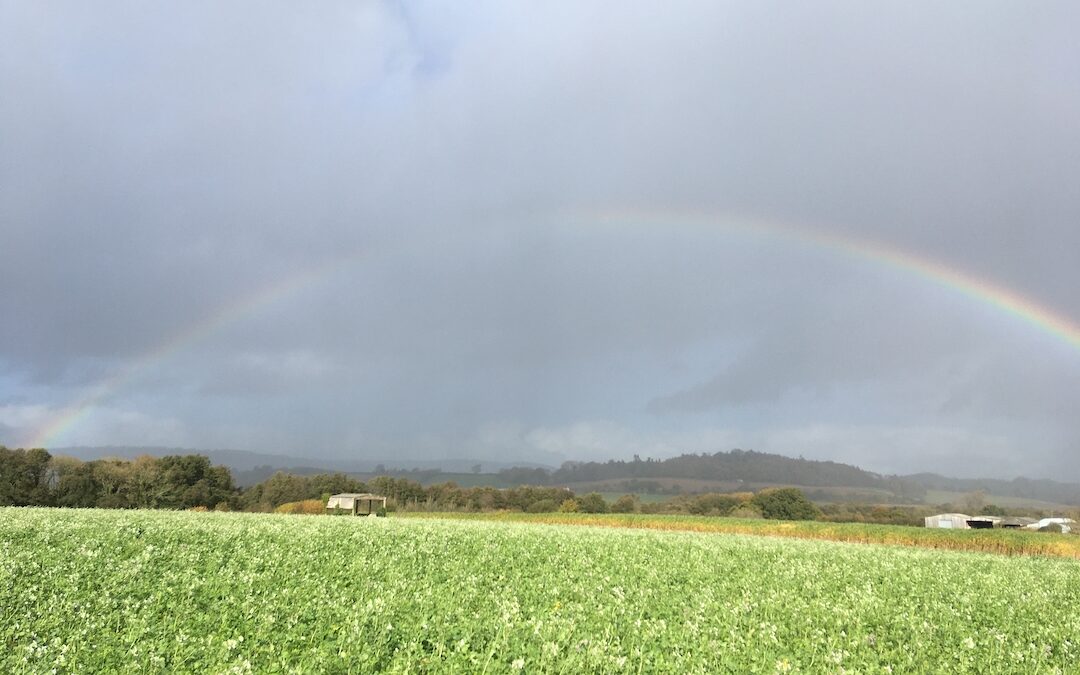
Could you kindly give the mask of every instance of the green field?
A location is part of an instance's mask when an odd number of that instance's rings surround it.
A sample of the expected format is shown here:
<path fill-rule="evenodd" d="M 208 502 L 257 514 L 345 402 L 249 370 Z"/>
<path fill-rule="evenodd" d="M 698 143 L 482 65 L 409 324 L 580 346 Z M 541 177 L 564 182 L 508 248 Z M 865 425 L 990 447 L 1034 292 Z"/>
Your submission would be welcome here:
<path fill-rule="evenodd" d="M 425 672 L 928 672 L 1076 672 L 1080 630 L 1080 565 L 1076 561 L 735 535 L 413 518 L 372 519 L 217 513 L 26 509 L 0 509 L 0 672 Z"/>
<path fill-rule="evenodd" d="M 427 519 L 480 520 L 498 522 L 601 527 L 607 528 L 694 532 L 708 534 L 740 534 L 867 544 L 879 544 L 1010 555 L 1034 555 L 1080 559 L 1080 536 L 1004 529 L 952 530 L 890 525 L 809 521 L 787 521 L 687 515 L 641 514 L 527 513 L 504 511 L 439 513 L 418 512 L 400 513 L 398 517 Z"/>

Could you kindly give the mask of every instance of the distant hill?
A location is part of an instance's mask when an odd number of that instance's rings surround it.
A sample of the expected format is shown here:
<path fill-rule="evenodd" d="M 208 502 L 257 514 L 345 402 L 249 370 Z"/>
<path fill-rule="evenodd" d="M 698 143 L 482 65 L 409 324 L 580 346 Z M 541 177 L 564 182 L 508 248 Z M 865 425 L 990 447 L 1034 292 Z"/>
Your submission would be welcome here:
<path fill-rule="evenodd" d="M 508 481 L 580 486 L 606 484 L 614 488 L 619 484 L 644 491 L 654 487 L 656 491 L 723 491 L 756 489 L 768 485 L 792 485 L 801 487 L 859 489 L 865 494 L 877 493 L 910 502 L 919 501 L 926 490 L 897 476 L 884 476 L 850 465 L 835 462 L 786 457 L 782 455 L 736 449 L 729 452 L 686 454 L 662 460 L 635 458 L 629 461 L 615 460 L 604 462 L 566 462 L 556 471 L 548 473 L 541 469 L 521 468 L 502 470 L 499 475 Z"/>
<path fill-rule="evenodd" d="M 908 475 L 904 478 L 931 490 L 962 492 L 974 492 L 981 491 L 991 495 L 997 495 L 1025 499 L 1032 499 L 1074 505 L 1080 504 L 1080 484 L 1066 483 L 1043 479 L 1032 479 L 1020 477 L 1011 480 L 991 479 L 964 479 L 952 478 L 930 473 Z"/>
<path fill-rule="evenodd" d="M 997 495 L 1080 506 L 1080 484 L 1021 478 L 1011 480 L 954 479 L 931 474 L 899 475 L 881 475 L 848 464 L 788 457 L 782 455 L 735 449 L 711 454 L 686 454 L 662 460 L 636 458 L 630 461 L 612 460 L 605 462 L 567 462 L 554 472 L 533 468 L 515 468 L 501 471 L 500 476 L 508 483 L 552 484 L 567 485 L 578 491 L 585 489 L 612 490 L 632 490 L 645 492 L 750 490 L 770 485 L 788 485 L 802 487 L 806 493 L 827 501 L 867 501 L 899 503 L 921 503 L 928 490 L 961 493 L 984 491 L 989 498 Z"/>
<path fill-rule="evenodd" d="M 650 478 L 663 477 L 708 480 L 740 481 L 748 483 L 785 483 L 813 486 L 882 487 L 887 478 L 854 466 L 835 462 L 786 457 L 782 455 L 735 449 L 729 452 L 719 452 L 712 454 L 686 454 L 663 460 L 645 460 L 594 462 L 567 462 L 551 475 L 554 480 L 562 482 L 588 481 L 610 478 Z"/>

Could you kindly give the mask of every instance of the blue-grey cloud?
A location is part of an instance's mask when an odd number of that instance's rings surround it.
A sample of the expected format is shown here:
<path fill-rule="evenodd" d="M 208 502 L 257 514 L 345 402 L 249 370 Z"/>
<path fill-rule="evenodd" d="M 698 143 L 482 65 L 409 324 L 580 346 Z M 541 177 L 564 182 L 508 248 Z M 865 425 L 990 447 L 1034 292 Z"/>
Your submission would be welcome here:
<path fill-rule="evenodd" d="M 741 447 L 836 457 L 890 470 L 933 468 L 935 453 L 984 450 L 995 473 L 1026 472 L 1019 450 L 1048 461 L 1075 453 L 1080 427 L 1074 415 L 1080 360 L 1076 350 L 1014 317 L 910 274 L 805 243 L 685 224 L 678 213 L 745 215 L 894 247 L 964 270 L 1080 321 L 1080 193 L 1073 184 L 1080 163 L 1080 51 L 1071 30 L 1080 17 L 1072 4 L 850 5 L 592 3 L 572 5 L 325 3 L 313 12 L 278 3 L 106 3 L 4 3 L 0 11 L 0 300 L 0 443 L 21 443 L 93 388 L 222 312 L 292 278 L 313 280 L 144 364 L 57 441 L 73 444 L 136 442 L 354 456 L 592 456 Z M 617 212 L 652 213 L 648 226 L 598 216 Z M 356 261 L 330 274 L 312 273 L 345 256 Z"/>

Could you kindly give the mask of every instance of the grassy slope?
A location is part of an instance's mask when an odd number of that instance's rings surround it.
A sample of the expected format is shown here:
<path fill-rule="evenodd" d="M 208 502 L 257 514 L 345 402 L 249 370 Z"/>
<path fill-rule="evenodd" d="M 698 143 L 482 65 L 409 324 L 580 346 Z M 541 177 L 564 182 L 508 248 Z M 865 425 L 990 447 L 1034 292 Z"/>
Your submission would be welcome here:
<path fill-rule="evenodd" d="M 1002 495 L 986 494 L 983 499 L 985 503 L 999 506 L 1005 509 L 1014 508 L 1028 508 L 1055 512 L 1059 514 L 1071 510 L 1077 510 L 1076 506 L 1044 501 L 1036 499 Z M 924 499 L 926 504 L 952 504 L 962 506 L 971 493 L 935 490 L 928 490 Z"/>
<path fill-rule="evenodd" d="M 739 534 L 846 542 L 912 546 L 937 549 L 1016 555 L 1038 555 L 1080 559 L 1080 536 L 1009 530 L 951 530 L 885 525 L 807 521 L 797 522 L 675 515 L 550 513 L 534 514 L 511 512 L 485 513 L 416 513 L 396 513 L 394 517 L 457 519 L 568 525 L 582 525 L 618 528 Z"/>

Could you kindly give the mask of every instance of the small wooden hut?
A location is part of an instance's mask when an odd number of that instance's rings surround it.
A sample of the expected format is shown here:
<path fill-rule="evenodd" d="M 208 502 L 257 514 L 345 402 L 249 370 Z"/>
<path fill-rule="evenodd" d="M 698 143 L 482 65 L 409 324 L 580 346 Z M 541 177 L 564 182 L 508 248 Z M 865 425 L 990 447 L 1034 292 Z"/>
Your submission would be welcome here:
<path fill-rule="evenodd" d="M 367 493 L 343 493 L 330 496 L 326 506 L 328 511 L 333 513 L 344 512 L 359 516 L 374 515 L 380 508 L 385 509 L 387 498 L 383 496 Z"/>

